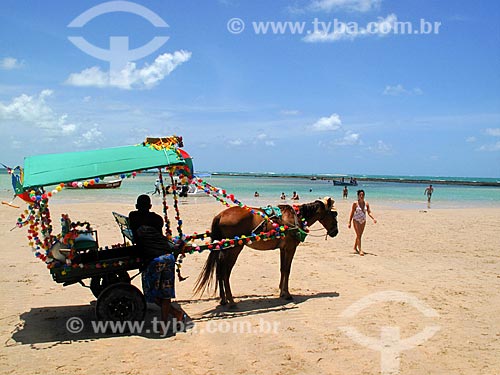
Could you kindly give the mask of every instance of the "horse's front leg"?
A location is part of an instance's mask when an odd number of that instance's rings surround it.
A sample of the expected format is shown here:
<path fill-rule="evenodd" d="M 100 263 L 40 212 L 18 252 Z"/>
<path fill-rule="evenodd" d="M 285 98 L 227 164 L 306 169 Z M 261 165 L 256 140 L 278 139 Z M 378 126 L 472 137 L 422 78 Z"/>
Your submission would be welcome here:
<path fill-rule="evenodd" d="M 281 260 L 280 269 L 281 276 L 280 287 L 280 297 L 284 298 L 287 300 L 292 300 L 293 298 L 289 292 L 288 285 L 289 281 L 289 277 L 291 269 L 291 266 L 296 249 L 297 245 L 293 244 L 293 245 L 284 246 L 283 248 L 280 248 L 280 256 Z"/>
<path fill-rule="evenodd" d="M 280 247 L 280 278 L 279 289 L 281 294 L 282 286 L 283 288 L 284 278 L 283 266 L 285 263 L 285 255 L 286 255 L 284 247 Z"/>

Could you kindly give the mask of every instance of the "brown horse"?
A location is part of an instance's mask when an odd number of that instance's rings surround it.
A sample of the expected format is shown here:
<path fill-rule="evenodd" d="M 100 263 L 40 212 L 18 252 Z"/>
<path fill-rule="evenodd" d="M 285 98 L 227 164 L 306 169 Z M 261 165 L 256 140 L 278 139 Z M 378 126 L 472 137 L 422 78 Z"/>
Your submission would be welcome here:
<path fill-rule="evenodd" d="M 293 258 L 297 247 L 301 241 L 299 236 L 303 225 L 303 218 L 308 226 L 318 221 L 322 224 L 330 237 L 334 237 L 338 234 L 337 213 L 333 208 L 334 199 L 327 198 L 293 207 L 289 205 L 279 205 L 282 214 L 281 218 L 270 216 L 271 220 L 281 226 L 286 224 L 289 228 L 285 235 L 280 238 L 256 241 L 246 245 L 257 250 L 265 250 L 280 249 L 280 267 L 281 275 L 279 287 L 280 291 L 280 296 L 289 300 L 293 299 L 288 290 L 288 282 Z M 235 305 L 230 286 L 230 274 L 239 254 L 245 245 L 237 245 L 220 251 L 215 250 L 211 251 L 195 286 L 195 292 L 201 294 L 210 288 L 215 270 L 216 279 L 215 290 L 219 287 L 220 295 L 220 304 L 225 306 L 228 302 L 231 306 Z M 266 222 L 261 216 L 251 213 L 249 209 L 236 206 L 227 209 L 218 214 L 213 220 L 211 230 L 211 237 L 213 241 L 240 236 L 249 236 L 272 230 L 273 226 L 270 222 Z M 261 208 L 253 208 L 253 210 L 264 212 Z"/>

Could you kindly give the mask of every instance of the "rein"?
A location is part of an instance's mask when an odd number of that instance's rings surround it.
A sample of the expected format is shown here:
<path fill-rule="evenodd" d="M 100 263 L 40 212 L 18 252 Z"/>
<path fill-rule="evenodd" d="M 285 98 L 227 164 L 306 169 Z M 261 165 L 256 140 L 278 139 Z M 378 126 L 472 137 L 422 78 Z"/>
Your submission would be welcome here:
<path fill-rule="evenodd" d="M 310 232 L 314 231 L 315 232 L 321 231 L 325 231 L 325 240 L 329 239 L 328 238 L 328 230 L 325 228 L 320 228 L 316 229 L 309 229 Z M 319 235 L 310 234 L 309 232 L 309 236 L 314 237 L 323 237 L 323 234 Z"/>
<path fill-rule="evenodd" d="M 323 234 L 319 235 L 314 235 L 309 233 L 307 234 L 311 237 L 323 237 Z M 328 233 L 325 233 L 326 238 L 325 239 L 329 238 L 328 237 Z M 323 230 L 322 228 L 321 230 Z M 326 229 L 325 230 L 326 232 Z"/>

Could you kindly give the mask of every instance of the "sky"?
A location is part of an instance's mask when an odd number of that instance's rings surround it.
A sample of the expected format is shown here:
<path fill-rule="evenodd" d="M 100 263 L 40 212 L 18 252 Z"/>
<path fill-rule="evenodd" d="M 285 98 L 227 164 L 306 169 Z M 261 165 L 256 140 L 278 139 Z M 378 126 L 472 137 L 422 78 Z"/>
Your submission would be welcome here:
<path fill-rule="evenodd" d="M 492 177 L 500 177 L 500 1 L 373 0 L 307 0 L 285 1 L 244 0 L 182 1 L 45 1 L 5 0 L 0 7 L 0 162 L 11 166 L 22 165 L 24 156 L 138 144 L 147 136 L 181 135 L 198 171 L 214 171 Z"/>

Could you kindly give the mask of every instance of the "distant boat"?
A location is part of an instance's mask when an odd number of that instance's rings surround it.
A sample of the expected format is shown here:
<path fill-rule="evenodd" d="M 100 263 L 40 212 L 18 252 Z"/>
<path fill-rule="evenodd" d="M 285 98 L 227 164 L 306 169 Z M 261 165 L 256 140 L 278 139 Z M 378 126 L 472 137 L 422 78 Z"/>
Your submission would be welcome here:
<path fill-rule="evenodd" d="M 204 190 L 200 189 L 195 185 L 193 184 L 189 184 L 191 185 L 178 186 L 177 191 L 178 195 L 182 197 L 191 196 L 191 197 L 202 196 L 207 196 L 207 195 Z"/>
<path fill-rule="evenodd" d="M 97 182 L 93 184 L 80 185 L 74 186 L 70 183 L 71 184 L 66 184 L 66 188 L 72 188 L 76 189 L 80 188 L 87 189 L 106 189 L 119 188 L 121 185 L 122 180 L 120 179 L 116 179 L 118 180 L 105 181 Z"/>
<path fill-rule="evenodd" d="M 358 184 L 356 180 L 345 181 L 341 181 L 333 180 L 334 187 L 335 186 L 357 186 Z"/>
<path fill-rule="evenodd" d="M 310 179 L 310 180 L 314 180 L 312 181 L 317 180 L 317 177 L 316 176 L 312 176 Z"/>

